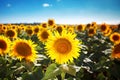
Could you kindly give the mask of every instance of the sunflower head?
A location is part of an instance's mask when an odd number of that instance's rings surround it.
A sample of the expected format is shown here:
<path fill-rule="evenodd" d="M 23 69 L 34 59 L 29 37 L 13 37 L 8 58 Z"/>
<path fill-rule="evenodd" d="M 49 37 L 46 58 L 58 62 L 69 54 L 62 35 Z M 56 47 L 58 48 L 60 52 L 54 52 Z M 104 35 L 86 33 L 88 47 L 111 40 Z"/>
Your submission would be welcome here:
<path fill-rule="evenodd" d="M 76 26 L 76 31 L 80 32 L 85 30 L 85 26 L 81 24 Z"/>
<path fill-rule="evenodd" d="M 48 24 L 44 22 L 45 23 L 41 23 L 41 27 L 43 28 L 47 28 L 48 26 Z"/>
<path fill-rule="evenodd" d="M 88 36 L 94 36 L 92 35 L 96 34 L 96 29 L 95 29 L 92 27 L 91 26 L 88 30 Z"/>
<path fill-rule="evenodd" d="M 39 40 L 43 42 L 46 42 L 50 34 L 51 34 L 49 30 L 43 28 L 38 34 L 39 35 L 37 35 Z"/>
<path fill-rule="evenodd" d="M 79 33 L 80 32 L 83 30 L 83 26 L 81 25 L 77 25 L 76 29 Z"/>
<path fill-rule="evenodd" d="M 92 24 L 87 24 L 86 27 L 86 29 L 89 29 L 91 25 Z"/>
<path fill-rule="evenodd" d="M 66 30 L 68 27 L 68 25 L 63 25 L 63 26 Z"/>
<path fill-rule="evenodd" d="M 49 19 L 48 22 L 48 26 L 54 26 L 55 22 L 54 19 Z"/>
<path fill-rule="evenodd" d="M 9 52 L 10 50 L 10 45 L 11 41 L 6 37 L 2 36 L 0 36 L 0 55 L 2 55 Z"/>
<path fill-rule="evenodd" d="M 3 31 L 5 32 L 7 30 L 8 26 L 7 25 L 3 25 L 2 28 Z"/>
<path fill-rule="evenodd" d="M 92 22 L 91 26 L 96 26 L 98 24 L 96 22 Z"/>
<path fill-rule="evenodd" d="M 28 36 L 32 36 L 33 34 L 33 28 L 31 27 L 27 27 L 26 30 L 26 32 Z"/>
<path fill-rule="evenodd" d="M 18 26 L 19 29 L 24 31 L 25 30 L 27 26 L 24 25 L 24 24 L 20 24 L 22 25 Z"/>
<path fill-rule="evenodd" d="M 54 32 L 54 35 L 50 35 L 50 36 L 47 42 L 46 41 L 46 46 L 47 54 L 53 61 L 54 59 L 56 63 L 61 64 L 72 62 L 73 62 L 74 58 L 79 58 L 77 57 L 81 54 L 79 54 L 80 49 L 80 45 L 78 44 L 80 44 L 78 40 L 76 38 L 75 40 L 76 34 L 71 33 L 66 31 L 67 30 L 63 30 L 61 34 L 61 35 L 57 32 L 58 31 Z"/>
<path fill-rule="evenodd" d="M 70 27 L 68 27 L 68 32 L 74 33 L 74 27 L 72 26 Z"/>
<path fill-rule="evenodd" d="M 17 33 L 16 30 L 15 30 L 9 29 L 11 30 L 7 30 L 5 33 L 6 36 L 10 38 L 16 38 L 17 37 Z"/>
<path fill-rule="evenodd" d="M 102 24 L 100 27 L 101 32 L 102 32 L 106 33 L 109 28 L 110 27 L 106 24 Z"/>
<path fill-rule="evenodd" d="M 115 45 L 112 51 L 111 58 L 116 58 L 120 59 L 120 44 L 116 44 L 118 45 Z"/>
<path fill-rule="evenodd" d="M 62 25 L 58 25 L 56 28 L 57 31 L 61 34 L 61 33 L 63 30 L 64 29 Z"/>
<path fill-rule="evenodd" d="M 2 24 L 0 24 L 0 34 L 3 33 L 3 29 L 2 29 L 4 25 Z"/>
<path fill-rule="evenodd" d="M 109 28 L 106 33 L 102 33 L 105 35 L 103 36 L 109 36 L 112 32 L 111 28 Z"/>
<path fill-rule="evenodd" d="M 120 34 L 116 32 L 115 32 L 110 35 L 110 39 L 112 42 L 116 44 L 120 43 Z"/>
<path fill-rule="evenodd" d="M 14 41 L 11 49 L 11 53 L 10 56 L 15 57 L 21 60 L 24 59 L 28 61 L 33 61 L 31 62 L 35 61 L 35 60 L 37 56 L 36 54 L 37 52 L 35 48 L 36 48 L 36 44 L 35 44 L 30 40 L 25 40 L 19 39 L 15 41 Z"/>
<path fill-rule="evenodd" d="M 35 35 L 36 34 L 40 31 L 38 30 L 40 30 L 38 26 L 35 26 L 33 30 Z"/>
<path fill-rule="evenodd" d="M 2 29 L 3 24 L 0 24 L 0 29 Z"/>
<path fill-rule="evenodd" d="M 17 29 L 17 25 L 11 25 L 10 29 L 15 30 Z"/>

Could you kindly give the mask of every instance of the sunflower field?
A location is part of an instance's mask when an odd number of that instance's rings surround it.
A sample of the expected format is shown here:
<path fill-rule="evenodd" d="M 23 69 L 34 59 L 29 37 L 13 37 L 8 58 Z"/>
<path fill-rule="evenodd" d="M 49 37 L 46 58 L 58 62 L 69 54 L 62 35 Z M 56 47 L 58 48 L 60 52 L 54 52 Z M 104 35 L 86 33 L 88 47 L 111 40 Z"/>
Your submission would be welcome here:
<path fill-rule="evenodd" d="M 0 24 L 0 80 L 120 80 L 120 29 L 120 25 L 110 25 L 105 23 L 101 24 L 97 24 L 96 22 L 93 22 L 89 24 L 78 24 L 74 25 L 62 24 L 56 24 L 54 19 L 49 19 L 47 20 L 49 21 L 38 24 Z"/>

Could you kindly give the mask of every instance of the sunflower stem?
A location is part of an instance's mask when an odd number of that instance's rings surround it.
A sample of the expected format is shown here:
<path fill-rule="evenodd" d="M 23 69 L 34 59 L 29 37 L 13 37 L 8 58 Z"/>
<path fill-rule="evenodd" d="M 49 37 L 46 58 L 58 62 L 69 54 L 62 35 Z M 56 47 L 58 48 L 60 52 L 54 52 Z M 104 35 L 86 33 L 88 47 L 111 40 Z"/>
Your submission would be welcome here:
<path fill-rule="evenodd" d="M 65 74 L 67 73 L 63 72 L 61 74 L 61 79 L 64 80 L 65 78 Z"/>

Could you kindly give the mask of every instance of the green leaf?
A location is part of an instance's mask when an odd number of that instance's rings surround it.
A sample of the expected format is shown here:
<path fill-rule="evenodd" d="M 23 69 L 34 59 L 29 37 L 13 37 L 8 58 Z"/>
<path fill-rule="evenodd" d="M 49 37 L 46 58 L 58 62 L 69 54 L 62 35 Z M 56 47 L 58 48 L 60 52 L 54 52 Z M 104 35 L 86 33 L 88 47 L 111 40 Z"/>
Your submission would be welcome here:
<path fill-rule="evenodd" d="M 105 75 L 104 77 L 103 73 L 99 73 L 97 77 L 97 79 L 101 80 L 105 80 Z"/>
<path fill-rule="evenodd" d="M 43 75 L 41 67 L 37 67 L 34 71 L 35 72 L 26 73 L 22 75 L 22 77 L 23 79 L 21 80 L 41 80 L 43 76 Z"/>
<path fill-rule="evenodd" d="M 4 80 L 9 80 L 6 78 L 4 78 Z"/>
<path fill-rule="evenodd" d="M 64 65 L 60 66 L 60 69 L 64 72 L 69 74 L 73 76 L 76 76 L 76 70 L 74 66 L 72 65 Z"/>
<path fill-rule="evenodd" d="M 50 65 L 49 65 L 46 71 L 45 75 L 42 80 L 46 80 L 55 78 L 57 75 L 61 74 L 61 70 L 58 68 L 57 67 L 55 63 L 54 63 Z"/>

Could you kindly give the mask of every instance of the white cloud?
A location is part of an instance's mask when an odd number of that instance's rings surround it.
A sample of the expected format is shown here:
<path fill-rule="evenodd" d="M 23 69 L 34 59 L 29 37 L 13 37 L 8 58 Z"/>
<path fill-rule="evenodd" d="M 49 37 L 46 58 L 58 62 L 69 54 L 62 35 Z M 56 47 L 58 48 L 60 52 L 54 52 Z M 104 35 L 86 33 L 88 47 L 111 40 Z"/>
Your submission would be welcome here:
<path fill-rule="evenodd" d="M 9 3 L 5 6 L 7 7 L 11 7 L 11 4 Z"/>
<path fill-rule="evenodd" d="M 45 7 L 49 7 L 53 5 L 52 4 L 46 3 L 45 3 L 41 6 Z"/>

